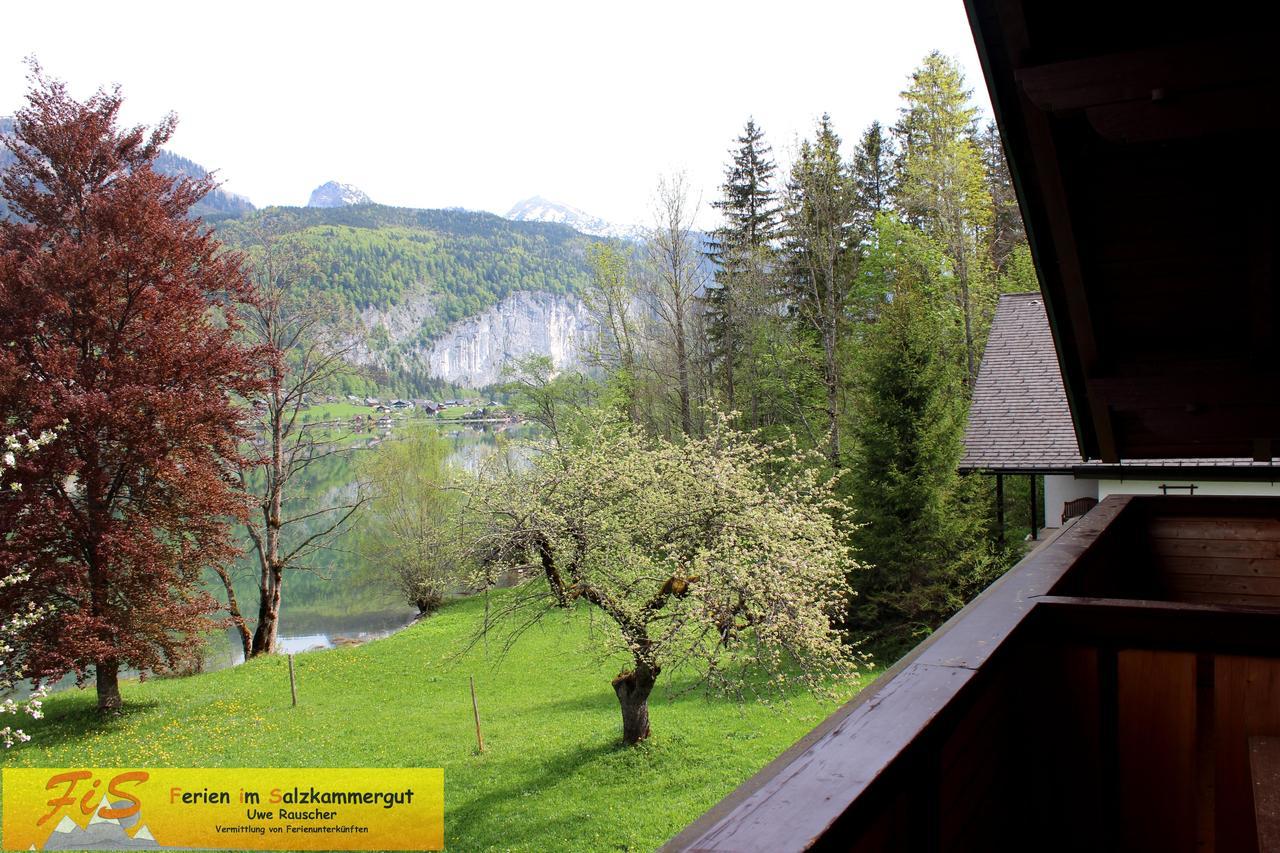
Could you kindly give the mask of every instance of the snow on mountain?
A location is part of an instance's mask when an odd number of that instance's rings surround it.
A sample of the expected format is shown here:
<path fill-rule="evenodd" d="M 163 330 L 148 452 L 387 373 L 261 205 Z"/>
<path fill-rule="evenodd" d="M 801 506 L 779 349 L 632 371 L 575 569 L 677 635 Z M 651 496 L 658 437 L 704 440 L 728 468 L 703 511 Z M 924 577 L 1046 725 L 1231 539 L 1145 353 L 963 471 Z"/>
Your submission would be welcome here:
<path fill-rule="evenodd" d="M 312 191 L 307 207 L 332 208 L 363 204 L 373 204 L 372 199 L 360 189 L 350 184 L 329 181 Z"/>
<path fill-rule="evenodd" d="M 564 224 L 584 234 L 625 239 L 636 239 L 639 229 L 634 226 L 625 226 L 612 223 L 569 205 L 549 200 L 538 195 L 519 202 L 512 207 L 504 218 L 515 221 L 538 221 Z"/>

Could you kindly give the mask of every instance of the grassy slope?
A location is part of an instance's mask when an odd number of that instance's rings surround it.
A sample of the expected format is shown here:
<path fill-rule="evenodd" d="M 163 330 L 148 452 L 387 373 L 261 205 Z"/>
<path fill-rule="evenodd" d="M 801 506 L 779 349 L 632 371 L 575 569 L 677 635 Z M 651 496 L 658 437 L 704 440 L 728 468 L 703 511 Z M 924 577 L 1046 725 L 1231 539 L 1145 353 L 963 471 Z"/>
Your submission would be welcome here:
<path fill-rule="evenodd" d="M 359 647 L 298 655 L 299 708 L 290 708 L 286 660 L 274 658 L 195 677 L 125 685 L 126 714 L 103 724 L 94 717 L 92 691 L 69 691 L 47 701 L 47 719 L 27 728 L 35 740 L 5 756 L 8 766 L 441 766 L 445 769 L 447 850 L 650 850 L 664 841 L 816 724 L 832 709 L 800 693 L 781 703 L 740 705 L 695 691 L 673 698 L 668 693 L 688 683 L 664 674 L 651 702 L 652 738 L 638 749 L 619 747 L 620 714 L 608 680 L 620 667 L 582 654 L 593 626 L 586 610 L 558 615 L 527 633 L 503 661 L 482 646 L 459 656 L 484 612 L 479 598 L 455 603 L 436 616 L 387 639 Z M 476 676 L 486 753 L 476 755 L 467 676 Z"/>

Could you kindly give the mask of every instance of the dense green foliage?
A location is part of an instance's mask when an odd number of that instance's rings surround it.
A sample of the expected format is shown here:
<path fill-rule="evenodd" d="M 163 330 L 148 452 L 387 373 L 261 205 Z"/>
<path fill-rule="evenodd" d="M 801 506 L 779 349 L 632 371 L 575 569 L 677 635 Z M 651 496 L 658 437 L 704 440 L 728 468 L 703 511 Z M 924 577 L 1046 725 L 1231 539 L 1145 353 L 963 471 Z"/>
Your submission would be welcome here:
<path fill-rule="evenodd" d="M 954 353 L 959 350 L 957 308 L 945 298 L 945 283 L 936 271 L 946 269 L 939 253 L 924 236 L 890 216 L 878 217 L 864 261 L 864 273 L 891 284 L 893 299 L 880 306 L 875 322 L 862 329 L 857 370 L 855 448 L 851 486 L 863 526 L 856 535 L 857 548 L 872 563 L 868 570 L 851 573 L 850 582 L 857 594 L 852 625 L 868 632 L 874 645 L 892 659 L 953 613 L 995 576 L 1005 562 L 1003 552 L 989 543 L 982 480 L 957 475 L 964 410 L 960 367 Z"/>
<path fill-rule="evenodd" d="M 789 434 L 822 456 L 852 504 L 857 525 L 844 524 L 849 546 L 869 570 L 849 572 L 851 614 L 846 626 L 851 640 L 867 639 L 881 658 L 891 658 L 936 627 L 1011 563 L 1014 554 L 999 542 L 990 478 L 957 475 L 968 400 L 1000 292 L 1034 290 L 1037 284 L 998 135 L 978 128 L 978 114 L 957 63 L 934 52 L 910 75 L 893 129 L 875 121 L 848 146 L 830 115 L 823 115 L 786 170 L 776 175 L 762 128 L 749 120 L 730 152 L 720 198 L 712 202 L 725 216 L 707 251 L 719 264 L 715 279 L 683 326 L 701 330 L 708 344 L 695 349 L 692 386 L 695 407 L 738 412 L 739 423 L 768 440 Z M 617 294 L 646 293 L 646 271 L 640 269 L 633 288 L 615 276 L 597 275 L 593 288 L 599 302 L 611 304 L 610 327 L 635 329 L 626 352 L 613 334 L 603 365 L 614 368 L 600 398 L 649 431 L 670 435 L 677 420 L 671 402 L 673 337 L 664 326 L 620 310 Z M 1007 541 L 1030 523 L 1014 504 L 1022 486 L 1010 483 Z M 694 418 L 698 435 L 712 419 Z"/>
<path fill-rule="evenodd" d="M 353 308 L 387 310 L 416 297 L 430 297 L 431 312 L 419 331 L 419 340 L 429 339 L 452 323 L 485 310 L 515 291 L 574 292 L 581 290 L 590 276 L 584 250 L 593 241 L 565 226 L 548 223 L 509 221 L 491 214 L 459 210 L 422 210 L 369 205 L 335 208 L 270 208 L 244 218 L 222 222 L 216 227 L 219 238 L 234 248 L 252 245 L 255 229 L 265 225 L 306 252 L 315 264 L 312 287 L 337 294 Z"/>
<path fill-rule="evenodd" d="M 763 131 L 749 118 L 726 167 L 721 199 L 711 202 L 723 215 L 725 224 L 709 235 L 707 255 L 717 265 L 714 274 L 715 285 L 706 291 L 706 329 L 711 360 L 718 368 L 712 383 L 722 388 L 722 401 L 729 410 L 737 409 L 738 402 L 735 375 L 744 371 L 754 372 L 754 365 L 746 362 L 747 343 L 744 339 L 750 321 L 747 315 L 759 301 L 744 297 L 748 280 L 760 279 L 768 248 L 778 237 L 780 212 L 776 191 L 771 185 L 777 168 Z"/>
<path fill-rule="evenodd" d="M 655 735 L 639 749 L 617 750 L 617 701 L 599 686 L 617 671 L 619 659 L 592 657 L 594 626 L 585 608 L 557 613 L 533 630 L 503 658 L 497 644 L 466 649 L 483 620 L 486 602 L 479 597 L 446 606 L 438 615 L 392 637 L 355 648 L 298 655 L 299 706 L 291 709 L 286 660 L 278 656 L 257 659 L 241 667 L 189 678 L 125 682 L 126 711 L 117 717 L 98 718 L 87 695 L 69 690 L 46 701 L 47 717 L 28 727 L 34 741 L 6 757 L 6 766 L 444 767 L 446 845 L 448 850 L 653 850 L 820 721 L 834 707 L 799 690 L 775 704 L 744 705 L 698 692 L 693 675 L 677 675 L 654 695 Z M 467 678 L 474 673 L 487 751 L 477 755 Z M 569 666 L 548 667 L 544 663 L 581 650 L 587 654 Z"/>

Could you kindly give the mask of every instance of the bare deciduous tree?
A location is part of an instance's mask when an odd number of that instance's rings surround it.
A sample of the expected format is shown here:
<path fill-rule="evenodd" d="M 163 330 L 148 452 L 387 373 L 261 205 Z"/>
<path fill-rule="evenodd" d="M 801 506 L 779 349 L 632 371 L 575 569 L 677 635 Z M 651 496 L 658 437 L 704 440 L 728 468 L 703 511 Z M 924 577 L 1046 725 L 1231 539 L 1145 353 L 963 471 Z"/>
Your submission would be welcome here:
<path fill-rule="evenodd" d="M 703 254 L 693 229 L 697 203 L 690 201 L 688 182 L 684 172 L 659 178 L 655 196 L 654 225 L 649 235 L 642 296 L 660 323 L 673 360 L 674 379 L 678 396 L 680 427 L 685 436 L 694 434 L 691 364 L 692 313 L 698 296 L 703 288 L 701 260 Z M 656 359 L 652 363 L 660 367 L 661 361 Z"/>
<path fill-rule="evenodd" d="M 608 243 L 593 243 L 588 247 L 587 256 L 592 272 L 592 285 L 583 295 L 583 300 L 598 330 L 597 340 L 589 355 L 595 365 L 605 369 L 626 397 L 627 414 L 633 423 L 640 423 L 639 400 L 639 366 L 640 326 L 636 314 L 638 290 L 630 253 Z"/>
<path fill-rule="evenodd" d="M 358 489 L 353 497 L 289 512 L 291 486 L 310 466 L 325 458 L 349 452 L 349 435 L 343 425 L 306 422 L 302 412 L 352 370 L 349 358 L 360 341 L 354 323 L 344 319 L 346 313 L 336 299 L 309 290 L 310 263 L 298 248 L 264 227 L 251 251 L 257 290 L 256 304 L 244 312 L 244 325 L 254 342 L 267 346 L 275 355 L 265 368 L 268 385 L 264 396 L 253 403 L 259 431 L 255 442 L 256 464 L 241 467 L 238 474 L 245 489 L 255 496 L 256 509 L 246 526 L 258 568 L 258 613 L 256 627 L 251 636 L 236 600 L 229 575 L 220 573 L 228 595 L 228 607 L 241 636 L 246 658 L 275 652 L 285 570 L 305 568 L 307 557 L 330 544 L 364 506 L 367 497 Z"/>

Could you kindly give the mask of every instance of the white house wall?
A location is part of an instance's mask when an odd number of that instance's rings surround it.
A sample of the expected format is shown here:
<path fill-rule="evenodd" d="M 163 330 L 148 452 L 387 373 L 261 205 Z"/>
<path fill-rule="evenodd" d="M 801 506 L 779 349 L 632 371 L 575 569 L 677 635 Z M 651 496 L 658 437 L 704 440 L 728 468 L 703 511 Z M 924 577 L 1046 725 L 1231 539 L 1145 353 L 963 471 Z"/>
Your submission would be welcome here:
<path fill-rule="evenodd" d="M 1098 481 L 1098 499 L 1114 494 L 1158 495 L 1162 493 L 1160 485 L 1181 486 L 1196 485 L 1194 495 L 1225 496 L 1280 496 L 1280 484 L 1263 481 L 1208 481 L 1178 477 L 1174 471 L 1171 477 L 1154 480 L 1140 480 L 1134 479 Z M 1184 488 L 1170 488 L 1168 495 L 1185 495 L 1190 493 Z"/>
<path fill-rule="evenodd" d="M 1060 528 L 1064 504 L 1069 501 L 1084 497 L 1099 497 L 1098 490 L 1099 484 L 1097 480 L 1077 479 L 1068 474 L 1066 475 L 1044 475 L 1044 510 L 1043 527 L 1048 528 Z"/>

